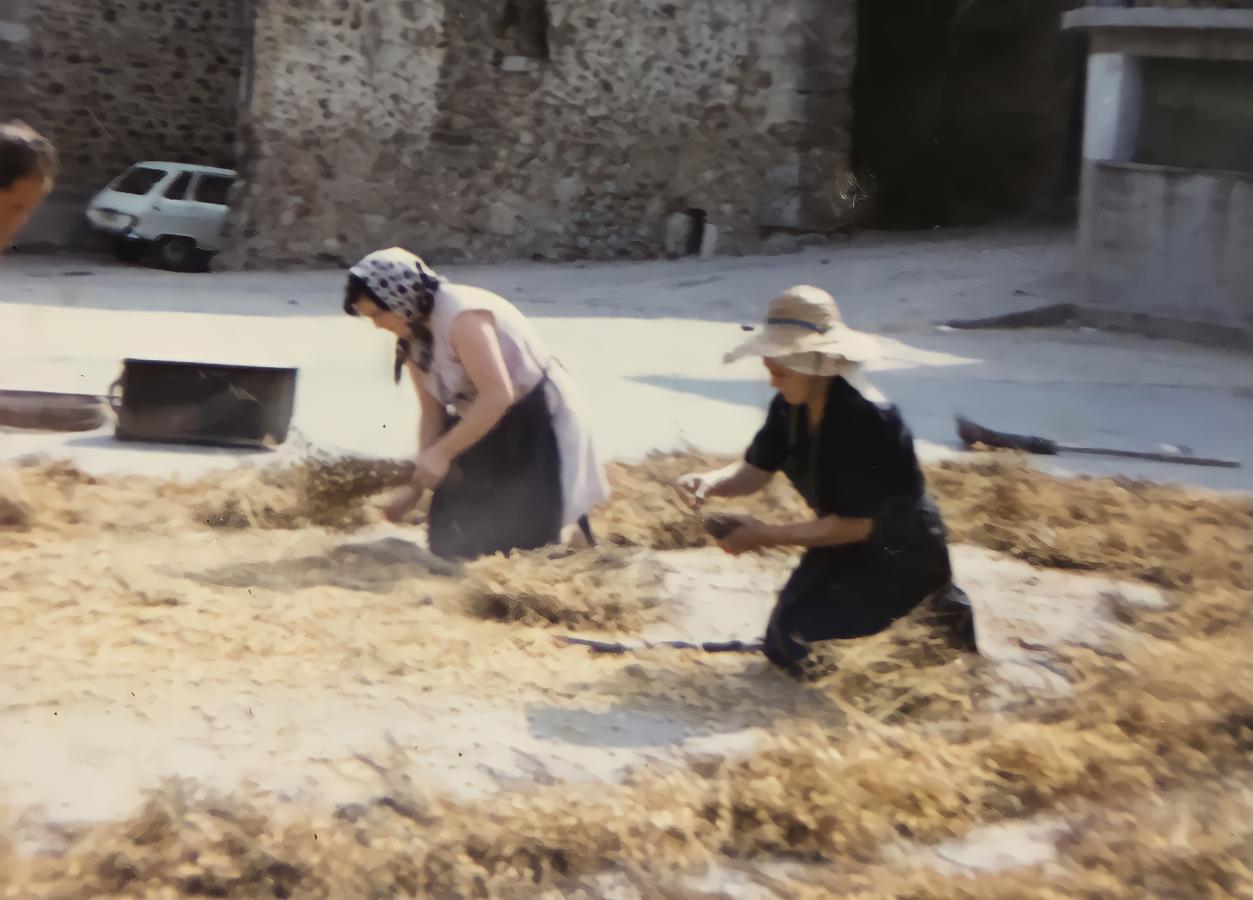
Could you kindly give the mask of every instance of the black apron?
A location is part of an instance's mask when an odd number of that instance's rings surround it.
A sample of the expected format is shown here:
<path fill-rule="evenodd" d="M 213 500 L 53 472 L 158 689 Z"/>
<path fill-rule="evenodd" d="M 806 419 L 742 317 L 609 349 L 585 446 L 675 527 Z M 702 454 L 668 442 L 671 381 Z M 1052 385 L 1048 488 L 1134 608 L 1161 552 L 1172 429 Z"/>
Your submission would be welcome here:
<path fill-rule="evenodd" d="M 514 404 L 485 436 L 455 459 L 445 480 L 434 490 L 428 516 L 430 549 L 437 555 L 449 559 L 469 559 L 517 550 L 534 550 L 560 540 L 563 508 L 560 453 L 547 402 L 545 377 L 531 392 Z M 446 428 L 452 428 L 459 420 L 451 418 Z"/>

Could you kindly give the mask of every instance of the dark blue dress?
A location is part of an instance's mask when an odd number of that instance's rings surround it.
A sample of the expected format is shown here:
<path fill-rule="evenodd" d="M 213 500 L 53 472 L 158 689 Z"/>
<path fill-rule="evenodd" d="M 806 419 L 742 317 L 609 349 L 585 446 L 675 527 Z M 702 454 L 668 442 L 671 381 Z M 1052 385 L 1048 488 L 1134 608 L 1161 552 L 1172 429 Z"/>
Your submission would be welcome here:
<path fill-rule="evenodd" d="M 758 469 L 785 473 L 816 515 L 872 519 L 874 531 L 861 543 L 809 549 L 781 592 L 767 628 L 764 653 L 775 663 L 786 667 L 804 658 L 813 641 L 862 637 L 882 630 L 952 580 L 945 529 L 934 503 L 926 494 L 924 478 L 915 455 L 912 436 L 896 407 L 868 401 L 843 378 L 832 378 L 818 435 L 811 435 L 806 408 L 787 404 L 780 395 L 773 400 L 766 421 L 746 453 L 746 461 Z"/>

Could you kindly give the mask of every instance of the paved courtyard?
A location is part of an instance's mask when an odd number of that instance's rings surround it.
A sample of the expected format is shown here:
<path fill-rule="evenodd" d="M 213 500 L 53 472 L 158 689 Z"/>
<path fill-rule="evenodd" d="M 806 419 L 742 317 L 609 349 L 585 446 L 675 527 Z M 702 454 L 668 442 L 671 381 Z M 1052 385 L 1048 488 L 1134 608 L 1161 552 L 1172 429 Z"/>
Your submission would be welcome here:
<path fill-rule="evenodd" d="M 751 361 L 723 367 L 721 354 L 741 338 L 740 324 L 756 322 L 771 294 L 794 283 L 812 283 L 832 290 L 851 324 L 883 335 L 889 355 L 872 373 L 877 385 L 902 407 L 927 457 L 955 452 L 953 416 L 959 412 L 998 429 L 1046 435 L 1067 443 L 1154 450 L 1161 444 L 1185 445 L 1197 454 L 1251 460 L 1253 371 L 1246 356 L 1174 342 L 1072 329 L 954 332 L 937 327 L 945 319 L 996 314 L 1077 299 L 1072 269 L 1072 236 L 1064 230 L 1021 229 L 868 236 L 790 256 L 589 265 L 524 264 L 447 268 L 446 275 L 497 290 L 519 303 L 580 383 L 606 456 L 627 457 L 683 445 L 734 453 L 746 443 L 770 395 L 759 368 Z M 9 257 L 0 269 L 0 387 L 104 393 L 126 356 L 299 366 L 295 453 L 305 445 L 384 457 L 412 452 L 417 406 L 410 390 L 391 385 L 388 338 L 340 314 L 341 273 L 334 270 L 254 273 L 172 274 L 90 259 Z M 0 454 L 11 457 L 38 451 L 71 457 L 89 469 L 188 472 L 238 461 L 230 454 L 117 447 L 107 433 L 72 437 L 0 434 Z M 1041 461 L 1062 471 L 1125 474 L 1247 490 L 1250 473 L 1074 456 Z"/>

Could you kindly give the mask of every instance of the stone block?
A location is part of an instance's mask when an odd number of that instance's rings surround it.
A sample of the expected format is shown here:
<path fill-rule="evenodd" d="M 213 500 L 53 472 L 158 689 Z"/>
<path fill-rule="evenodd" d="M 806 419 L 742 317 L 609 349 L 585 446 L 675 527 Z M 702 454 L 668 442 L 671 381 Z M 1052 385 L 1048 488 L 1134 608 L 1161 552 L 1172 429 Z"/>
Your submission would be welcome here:
<path fill-rule="evenodd" d="M 577 179 L 570 177 L 559 179 L 554 188 L 554 194 L 559 203 L 565 205 L 570 203 L 583 191 L 583 183 Z"/>
<path fill-rule="evenodd" d="M 513 73 L 522 73 L 529 72 L 536 68 L 538 64 L 537 60 L 528 57 L 520 56 L 505 56 L 500 63 L 500 70 L 504 72 Z"/>
<path fill-rule="evenodd" d="M 835 238 L 831 235 L 819 232 L 812 232 L 803 234 L 796 236 L 796 241 L 799 248 L 804 249 L 827 246 L 835 242 Z"/>
<path fill-rule="evenodd" d="M 538 234 L 553 238 L 559 237 L 568 233 L 574 228 L 573 224 L 563 218 L 553 217 L 543 217 L 538 219 L 534 218 L 528 220 L 529 224 Z"/>
<path fill-rule="evenodd" d="M 794 194 L 789 196 L 777 197 L 769 201 L 764 205 L 757 221 L 762 227 L 804 230 L 802 198 L 798 195 Z"/>
<path fill-rule="evenodd" d="M 709 259 L 716 255 L 717 252 L 719 229 L 714 225 L 706 223 L 704 227 L 700 244 L 699 256 L 703 259 Z"/>
<path fill-rule="evenodd" d="M 487 227 L 488 231 L 495 235 L 506 236 L 514 235 L 517 230 L 517 213 L 505 203 L 497 201 L 489 204 L 486 211 Z"/>
<path fill-rule="evenodd" d="M 24 44 L 29 41 L 31 34 L 29 27 L 22 23 L 0 19 L 0 44 Z"/>
<path fill-rule="evenodd" d="M 796 235 L 783 232 L 779 232 L 770 235 L 762 242 L 761 251 L 764 255 L 783 255 L 794 254 L 800 251 L 801 245 Z"/>
<path fill-rule="evenodd" d="M 685 255 L 691 228 L 691 217 L 684 213 L 675 212 L 665 220 L 663 231 L 663 252 L 668 257 L 674 258 Z"/>
<path fill-rule="evenodd" d="M 777 190 L 795 189 L 801 186 L 801 162 L 799 158 L 794 157 L 771 168 L 767 173 L 766 181 L 769 186 Z"/>

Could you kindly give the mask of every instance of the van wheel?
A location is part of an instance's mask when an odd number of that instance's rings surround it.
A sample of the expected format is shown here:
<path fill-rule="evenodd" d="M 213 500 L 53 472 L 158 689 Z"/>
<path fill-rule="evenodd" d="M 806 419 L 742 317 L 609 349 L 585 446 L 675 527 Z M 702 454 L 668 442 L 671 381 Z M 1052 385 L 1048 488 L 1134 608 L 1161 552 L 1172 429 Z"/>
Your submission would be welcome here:
<path fill-rule="evenodd" d="M 159 241 L 156 248 L 156 259 L 163 268 L 174 271 L 186 271 L 191 267 L 196 258 L 196 249 L 194 241 L 188 238 L 180 237 L 166 237 Z"/>
<path fill-rule="evenodd" d="M 142 260 L 149 249 L 147 244 L 140 241 L 120 239 L 114 242 L 113 251 L 116 258 L 120 261 L 126 263 L 136 263 Z"/>

